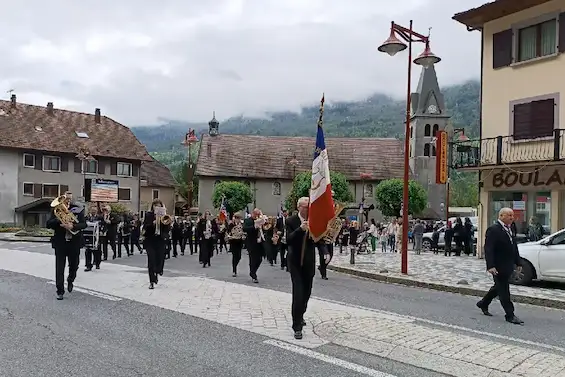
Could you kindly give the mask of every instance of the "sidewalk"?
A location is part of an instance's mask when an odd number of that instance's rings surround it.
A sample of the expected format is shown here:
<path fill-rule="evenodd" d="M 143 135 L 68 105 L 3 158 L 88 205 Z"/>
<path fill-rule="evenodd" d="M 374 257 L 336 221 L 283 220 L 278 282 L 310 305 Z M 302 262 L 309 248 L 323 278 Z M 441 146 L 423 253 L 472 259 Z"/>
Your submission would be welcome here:
<path fill-rule="evenodd" d="M 50 237 L 36 237 L 22 236 L 18 236 L 17 237 L 15 233 L 0 233 L 0 241 L 15 242 L 42 242 L 46 243 L 50 242 Z"/>
<path fill-rule="evenodd" d="M 336 252 L 328 268 L 335 271 L 395 284 L 400 284 L 476 296 L 483 296 L 492 285 L 492 279 L 486 271 L 485 261 L 471 256 L 453 257 L 446 257 L 442 254 L 437 255 L 427 252 L 417 256 L 410 250 L 408 257 L 408 275 L 401 274 L 401 257 L 399 253 L 378 253 L 366 255 L 356 255 L 355 264 L 351 265 L 349 261 L 349 253 L 340 254 L 337 248 Z M 550 307 L 565 308 L 565 290 L 511 285 L 511 290 L 513 301 L 518 302 Z"/>

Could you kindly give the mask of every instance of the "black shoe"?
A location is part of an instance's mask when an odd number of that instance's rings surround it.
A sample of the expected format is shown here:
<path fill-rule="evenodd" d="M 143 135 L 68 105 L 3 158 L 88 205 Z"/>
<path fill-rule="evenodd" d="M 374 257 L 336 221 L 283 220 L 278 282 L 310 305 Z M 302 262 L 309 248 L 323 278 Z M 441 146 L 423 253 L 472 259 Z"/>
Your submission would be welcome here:
<path fill-rule="evenodd" d="M 158 284 L 158 277 L 156 274 L 155 278 L 155 282 L 153 283 Z"/>
<path fill-rule="evenodd" d="M 303 337 L 302 331 L 295 331 L 294 334 L 294 338 L 298 340 L 302 339 Z"/>
<path fill-rule="evenodd" d="M 252 278 L 252 282 L 257 284 L 258 282 L 259 284 L 258 279 L 254 278 L 253 280 Z"/>
<path fill-rule="evenodd" d="M 488 307 L 483 306 L 481 303 L 482 302 L 477 302 L 476 305 L 482 311 L 483 315 L 488 316 L 494 316 L 488 311 Z"/>
<path fill-rule="evenodd" d="M 328 280 L 328 277 L 327 276 L 323 276 L 322 279 L 324 280 Z"/>
<path fill-rule="evenodd" d="M 150 283 L 149 288 L 149 289 L 153 290 L 151 289 L 154 289 L 154 283 Z"/>
<path fill-rule="evenodd" d="M 73 282 L 68 282 L 68 286 L 67 289 L 70 294 L 72 292 L 74 287 Z"/>
<path fill-rule="evenodd" d="M 113 255 L 112 258 L 114 261 L 116 259 L 116 255 Z"/>
<path fill-rule="evenodd" d="M 306 326 L 306 324 L 307 324 L 305 320 L 302 320 L 301 323 L 302 326 Z"/>
<path fill-rule="evenodd" d="M 232 275 L 232 277 L 237 277 L 237 273 L 235 271 Z"/>
<path fill-rule="evenodd" d="M 88 272 L 92 270 L 92 267 L 89 267 L 85 269 L 84 272 Z"/>
<path fill-rule="evenodd" d="M 59 300 L 63 300 L 63 294 L 57 294 L 56 299 Z"/>
<path fill-rule="evenodd" d="M 511 316 L 513 317 L 508 317 L 507 316 L 506 321 L 513 324 L 522 325 L 525 323 L 517 317 L 515 316 Z"/>
<path fill-rule="evenodd" d="M 98 265 L 97 264 L 96 269 L 100 269 L 100 266 Z"/>

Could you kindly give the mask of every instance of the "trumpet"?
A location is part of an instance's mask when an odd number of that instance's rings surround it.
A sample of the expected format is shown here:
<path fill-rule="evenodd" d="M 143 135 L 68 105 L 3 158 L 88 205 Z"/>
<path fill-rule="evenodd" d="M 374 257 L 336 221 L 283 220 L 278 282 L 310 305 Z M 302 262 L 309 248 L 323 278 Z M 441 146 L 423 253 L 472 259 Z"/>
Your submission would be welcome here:
<path fill-rule="evenodd" d="M 171 216 L 165 213 L 164 215 L 156 215 L 156 221 L 155 234 L 157 235 L 161 235 L 161 225 L 167 226 L 171 225 L 173 220 Z"/>

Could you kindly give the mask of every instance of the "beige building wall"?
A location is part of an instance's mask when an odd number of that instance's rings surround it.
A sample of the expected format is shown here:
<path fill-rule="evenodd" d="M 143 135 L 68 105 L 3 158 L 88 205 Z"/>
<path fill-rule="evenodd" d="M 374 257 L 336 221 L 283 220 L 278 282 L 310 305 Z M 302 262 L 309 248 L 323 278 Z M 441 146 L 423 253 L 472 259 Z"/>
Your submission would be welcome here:
<path fill-rule="evenodd" d="M 141 211 L 145 212 L 149 210 L 152 202 L 154 198 L 154 193 L 163 203 L 167 209 L 168 214 L 174 214 L 175 202 L 175 187 L 155 187 L 145 186 L 141 188 L 140 212 Z"/>

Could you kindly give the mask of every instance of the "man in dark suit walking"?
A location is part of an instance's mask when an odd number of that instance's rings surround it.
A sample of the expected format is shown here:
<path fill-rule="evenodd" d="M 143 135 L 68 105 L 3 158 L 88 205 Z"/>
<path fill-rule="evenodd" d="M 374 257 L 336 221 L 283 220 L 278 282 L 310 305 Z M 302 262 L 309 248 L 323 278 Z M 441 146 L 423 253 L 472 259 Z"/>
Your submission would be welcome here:
<path fill-rule="evenodd" d="M 302 330 L 305 325 L 304 316 L 312 290 L 313 278 L 315 274 L 316 256 L 315 250 L 316 246 L 328 259 L 327 245 L 322 242 L 315 243 L 308 233 L 308 221 L 309 197 L 303 197 L 299 199 L 297 204 L 298 214 L 291 216 L 286 219 L 286 229 L 288 249 L 287 264 L 291 276 L 292 286 L 292 316 L 294 335 L 295 339 L 302 339 L 303 335 Z"/>
<path fill-rule="evenodd" d="M 250 276 L 254 284 L 258 282 L 257 272 L 262 262 L 264 251 L 262 243 L 265 239 L 262 229 L 263 222 L 260 220 L 263 218 L 261 210 L 255 208 L 250 217 L 244 220 L 243 229 L 247 236 L 246 240 L 249 257 Z"/>
<path fill-rule="evenodd" d="M 511 225 L 514 219 L 514 214 L 512 209 L 508 208 L 502 208 L 499 212 L 499 217 L 497 222 L 489 227 L 486 232 L 484 245 L 487 270 L 493 277 L 494 284 L 483 298 L 476 304 L 486 316 L 492 316 L 488 308 L 493 299 L 498 296 L 501 304 L 505 312 L 505 317 L 506 321 L 514 324 L 523 324 L 522 320 L 515 316 L 513 303 L 511 302 L 509 281 L 515 269 L 519 272 L 521 271 L 521 262 L 516 242 L 511 229 Z"/>

